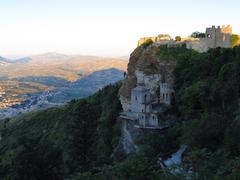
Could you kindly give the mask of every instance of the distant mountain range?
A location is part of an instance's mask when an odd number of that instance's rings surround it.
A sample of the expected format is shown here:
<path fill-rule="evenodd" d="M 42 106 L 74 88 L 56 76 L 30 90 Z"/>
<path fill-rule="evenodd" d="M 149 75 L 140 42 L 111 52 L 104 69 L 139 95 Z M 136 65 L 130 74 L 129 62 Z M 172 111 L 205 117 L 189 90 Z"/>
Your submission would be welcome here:
<path fill-rule="evenodd" d="M 114 58 L 109 58 L 90 56 L 72 56 L 56 53 L 47 53 L 39 55 L 16 59 L 14 60 L 2 57 L 0 57 L 0 119 L 13 116 L 36 109 L 45 108 L 53 106 L 65 104 L 67 102 L 76 99 L 88 96 L 94 93 L 105 86 L 116 82 L 122 79 L 128 63 L 127 58 L 120 59 Z"/>
<path fill-rule="evenodd" d="M 8 59 L 0 56 L 0 77 L 16 78 L 29 77 L 43 77 L 47 76 L 56 77 L 70 81 L 75 81 L 95 71 L 111 68 L 116 68 L 121 70 L 126 71 L 127 64 L 128 62 L 127 58 L 110 58 L 90 56 L 72 56 L 56 53 L 44 53 L 46 54 L 37 55 L 23 58 L 15 60 Z"/>
<path fill-rule="evenodd" d="M 32 59 L 29 57 L 20 58 L 15 60 L 5 58 L 0 56 L 0 64 L 9 64 L 24 63 L 29 63 Z"/>

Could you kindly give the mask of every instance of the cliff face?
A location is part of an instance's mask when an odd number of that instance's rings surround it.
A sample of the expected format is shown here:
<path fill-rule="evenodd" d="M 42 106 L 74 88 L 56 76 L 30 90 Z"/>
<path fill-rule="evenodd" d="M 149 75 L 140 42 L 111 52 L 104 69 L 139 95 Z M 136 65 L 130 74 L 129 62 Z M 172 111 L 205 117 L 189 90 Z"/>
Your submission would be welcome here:
<path fill-rule="evenodd" d="M 165 82 L 173 85 L 173 71 L 176 65 L 176 61 L 167 59 L 160 58 L 158 54 L 160 50 L 159 47 L 152 46 L 145 47 L 141 46 L 135 49 L 131 55 L 130 58 L 127 71 L 128 75 L 126 79 L 123 83 L 121 87 L 119 92 L 122 105 L 124 111 L 130 110 L 131 90 L 139 84 L 144 84 L 150 91 L 153 96 L 158 89 L 160 82 Z"/>
<path fill-rule="evenodd" d="M 131 94 L 132 90 L 137 86 L 142 85 L 150 90 L 150 95 L 152 99 L 156 99 L 159 89 L 161 83 L 168 83 L 170 86 L 173 85 L 173 71 L 176 65 L 176 61 L 169 57 L 160 55 L 166 53 L 166 49 L 152 45 L 147 46 L 149 47 L 140 46 L 136 48 L 130 56 L 130 59 L 128 65 L 127 73 L 128 73 L 127 77 L 124 81 L 119 91 L 120 99 L 122 106 L 124 112 L 132 112 L 131 105 Z M 135 143 L 139 135 L 143 134 L 144 130 L 135 127 L 134 122 L 127 120 L 123 118 L 122 121 L 122 135 L 121 140 L 119 146 L 127 154 L 134 151 L 138 150 L 137 144 Z"/>

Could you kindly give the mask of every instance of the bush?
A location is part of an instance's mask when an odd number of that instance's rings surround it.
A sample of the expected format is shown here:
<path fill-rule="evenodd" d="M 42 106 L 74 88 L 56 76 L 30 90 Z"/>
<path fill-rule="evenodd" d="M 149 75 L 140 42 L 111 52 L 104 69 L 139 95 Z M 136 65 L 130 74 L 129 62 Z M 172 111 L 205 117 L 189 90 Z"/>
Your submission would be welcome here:
<path fill-rule="evenodd" d="M 175 39 L 177 41 L 181 41 L 181 36 L 176 36 Z"/>
<path fill-rule="evenodd" d="M 149 39 L 145 40 L 145 42 L 141 45 L 145 48 L 149 46 L 149 45 L 153 44 L 153 40 L 152 39 Z"/>
<path fill-rule="evenodd" d="M 193 32 L 190 37 L 197 38 L 205 38 L 205 33 L 200 32 L 196 31 L 197 32 Z"/>
<path fill-rule="evenodd" d="M 239 40 L 239 36 L 235 34 L 234 33 L 231 37 L 231 47 L 234 47 L 236 44 L 237 46 L 237 44 Z"/>

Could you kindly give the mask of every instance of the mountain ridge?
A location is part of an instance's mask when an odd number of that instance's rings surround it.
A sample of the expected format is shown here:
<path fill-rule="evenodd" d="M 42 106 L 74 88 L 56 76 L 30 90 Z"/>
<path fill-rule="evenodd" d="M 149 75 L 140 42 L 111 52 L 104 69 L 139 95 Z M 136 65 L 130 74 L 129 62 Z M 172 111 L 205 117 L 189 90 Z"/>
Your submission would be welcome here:
<path fill-rule="evenodd" d="M 54 76 L 58 78 L 62 78 L 69 81 L 74 81 L 90 73 L 95 71 L 114 67 L 125 71 L 127 64 L 127 60 L 112 58 L 106 58 L 91 56 L 69 56 L 56 53 L 49 53 L 45 54 L 36 56 L 31 56 L 30 59 L 25 58 L 13 61 L 14 63 L 9 63 L 12 61 L 7 60 L 7 62 L 4 61 L 0 67 L 0 77 L 17 78 L 21 78 L 31 76 Z M 17 66 L 14 64 L 18 62 Z"/>

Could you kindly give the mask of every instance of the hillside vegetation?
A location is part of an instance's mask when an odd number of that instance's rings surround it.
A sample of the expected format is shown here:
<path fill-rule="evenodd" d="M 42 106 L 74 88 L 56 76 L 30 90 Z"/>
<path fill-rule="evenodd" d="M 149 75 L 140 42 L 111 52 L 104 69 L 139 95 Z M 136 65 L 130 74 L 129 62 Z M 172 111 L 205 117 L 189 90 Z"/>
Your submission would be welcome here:
<path fill-rule="evenodd" d="M 176 94 L 172 108 L 169 113 L 175 114 L 183 123 L 177 124 L 162 135 L 157 133 L 146 134 L 139 142 L 139 152 L 134 155 L 130 155 L 127 159 L 113 164 L 104 168 L 99 172 L 91 172 L 80 174 L 73 179 L 136 179 L 176 179 L 176 180 L 189 178 L 202 180 L 203 179 L 240 179 L 240 123 L 239 118 L 240 108 L 239 104 L 240 92 L 240 47 L 236 47 L 232 49 L 224 49 L 222 48 L 212 49 L 205 53 L 198 53 L 185 47 L 173 48 L 167 48 L 163 46 L 158 48 L 158 55 L 162 58 L 171 61 L 178 61 L 174 71 L 175 79 L 175 90 Z M 180 172 L 172 174 L 170 170 L 162 169 L 158 163 L 156 157 L 160 154 L 177 151 L 175 150 L 182 144 L 188 144 L 188 150 L 184 156 Z"/>
<path fill-rule="evenodd" d="M 185 47 L 173 48 L 159 47 L 157 55 L 178 63 L 174 71 L 175 79 L 175 98 L 171 108 L 168 113 L 174 114 L 181 122 L 167 130 L 164 134 L 154 133 L 146 133 L 144 137 L 140 137 L 138 142 L 139 148 L 137 152 L 126 157 L 116 149 L 120 136 L 120 127 L 116 120 L 121 107 L 117 95 L 120 84 L 107 87 L 87 99 L 77 101 L 73 101 L 63 108 L 55 108 L 29 114 L 18 119 L 2 122 L 2 140 L 0 144 L 0 173 L 4 179 L 57 179 L 90 180 L 113 180 L 184 179 L 189 178 L 202 180 L 203 179 L 240 179 L 240 98 L 240 46 L 232 49 L 225 49 L 219 48 L 210 50 L 205 53 L 198 53 Z M 184 155 L 181 171 L 171 173 L 171 170 L 161 169 L 157 157 L 162 154 L 168 154 L 177 150 L 181 144 L 188 144 L 188 150 Z"/>
<path fill-rule="evenodd" d="M 50 179 L 62 179 L 66 176 L 75 172 L 79 172 L 88 170 L 94 167 L 98 167 L 100 164 L 110 162 L 112 153 L 114 148 L 118 144 L 120 133 L 116 118 L 121 108 L 117 95 L 120 84 L 108 86 L 94 95 L 86 99 L 71 102 L 66 106 L 59 108 L 53 108 L 43 111 L 33 112 L 17 119 L 7 120 L 1 122 L 1 131 L 2 139 L 0 145 L 0 169 L 1 179 Z"/>

